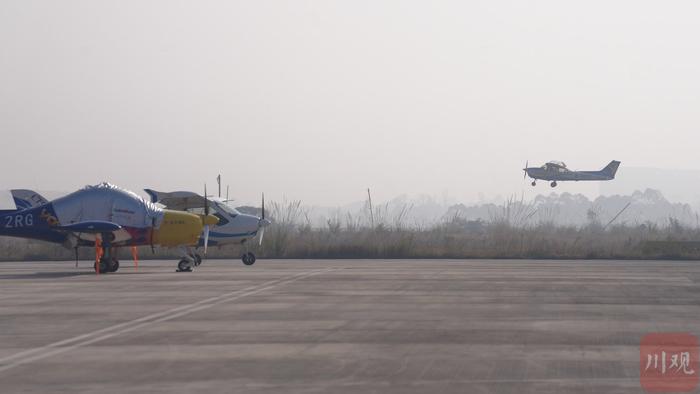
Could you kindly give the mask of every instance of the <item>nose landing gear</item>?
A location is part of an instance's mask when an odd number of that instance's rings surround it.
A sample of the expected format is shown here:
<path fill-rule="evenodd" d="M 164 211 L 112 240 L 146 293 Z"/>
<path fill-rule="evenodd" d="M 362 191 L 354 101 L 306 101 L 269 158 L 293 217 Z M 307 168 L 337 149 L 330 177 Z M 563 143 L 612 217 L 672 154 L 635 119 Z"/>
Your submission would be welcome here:
<path fill-rule="evenodd" d="M 193 270 L 193 263 L 187 259 L 185 258 L 184 258 L 179 261 L 178 266 L 178 270 L 177 268 L 176 272 L 192 272 Z"/>
<path fill-rule="evenodd" d="M 533 187 L 536 186 L 536 181 L 533 180 L 531 183 L 531 184 Z"/>
<path fill-rule="evenodd" d="M 183 256 L 179 262 L 177 268 L 176 272 L 192 272 L 194 267 L 200 265 L 202 261 L 202 257 L 198 254 L 194 252 L 191 248 L 187 247 L 181 248 Z"/>
<path fill-rule="evenodd" d="M 254 264 L 256 260 L 256 258 L 254 254 L 250 252 L 246 252 L 248 253 L 244 253 L 241 258 L 242 262 L 246 265 L 249 266 Z"/>
<path fill-rule="evenodd" d="M 552 181 L 554 182 L 551 182 L 550 186 L 553 188 L 557 186 L 557 182 L 556 181 Z"/>

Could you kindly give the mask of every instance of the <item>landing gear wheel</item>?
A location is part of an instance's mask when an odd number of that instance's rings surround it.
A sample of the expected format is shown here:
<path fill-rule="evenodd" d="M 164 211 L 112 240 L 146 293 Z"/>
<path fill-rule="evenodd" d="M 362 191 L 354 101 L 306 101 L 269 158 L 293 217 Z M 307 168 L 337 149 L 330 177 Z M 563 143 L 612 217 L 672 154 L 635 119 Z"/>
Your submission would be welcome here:
<path fill-rule="evenodd" d="M 188 260 L 184 259 L 178 263 L 178 268 L 177 272 L 192 272 L 192 268 L 191 264 Z"/>
<path fill-rule="evenodd" d="M 556 181 L 552 181 L 554 182 L 551 182 L 550 186 L 553 188 L 557 186 L 557 182 Z"/>
<path fill-rule="evenodd" d="M 117 272 L 120 266 L 119 261 L 115 259 L 114 260 L 110 260 L 109 268 L 109 272 Z"/>
<path fill-rule="evenodd" d="M 197 254 L 195 254 L 192 256 L 194 260 L 194 265 L 197 266 L 201 265 L 202 261 L 202 259 L 201 255 Z"/>
<path fill-rule="evenodd" d="M 99 273 L 105 273 L 110 272 L 109 266 L 106 260 L 107 259 L 102 259 L 98 262 L 100 263 L 96 262 L 94 264 L 94 270 Z"/>
<path fill-rule="evenodd" d="M 255 264 L 256 258 L 254 254 L 249 252 L 249 253 L 244 254 L 241 259 L 244 264 L 248 266 Z"/>
<path fill-rule="evenodd" d="M 536 186 L 536 181 L 532 181 L 534 182 L 531 182 L 531 184 L 533 187 Z"/>

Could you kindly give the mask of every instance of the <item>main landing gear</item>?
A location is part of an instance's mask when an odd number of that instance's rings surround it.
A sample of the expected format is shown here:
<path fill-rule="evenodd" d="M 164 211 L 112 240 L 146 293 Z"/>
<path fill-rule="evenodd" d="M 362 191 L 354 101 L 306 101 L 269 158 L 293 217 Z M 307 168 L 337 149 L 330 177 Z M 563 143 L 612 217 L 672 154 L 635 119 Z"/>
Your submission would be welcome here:
<path fill-rule="evenodd" d="M 114 255 L 114 248 L 109 245 L 103 246 L 98 246 L 96 260 L 94 264 L 94 270 L 98 273 L 104 273 L 117 272 L 119 268 L 119 262 Z M 105 237 L 103 238 L 110 239 Z"/>
<path fill-rule="evenodd" d="M 557 186 L 557 182 L 555 181 L 554 181 L 550 183 L 550 186 L 553 188 Z M 533 180 L 531 183 L 531 184 L 533 187 L 536 186 L 536 181 Z"/>
<path fill-rule="evenodd" d="M 96 251 L 96 259 L 93 267 L 97 274 L 106 273 L 117 272 L 119 268 L 119 262 L 115 255 L 115 248 L 111 246 L 111 242 L 114 241 L 114 235 L 111 233 L 103 233 L 100 238 L 95 241 Z"/>
<path fill-rule="evenodd" d="M 94 263 L 94 270 L 98 273 L 108 273 L 117 272 L 120 266 L 119 261 L 113 258 L 109 257 L 102 257 L 99 261 Z"/>

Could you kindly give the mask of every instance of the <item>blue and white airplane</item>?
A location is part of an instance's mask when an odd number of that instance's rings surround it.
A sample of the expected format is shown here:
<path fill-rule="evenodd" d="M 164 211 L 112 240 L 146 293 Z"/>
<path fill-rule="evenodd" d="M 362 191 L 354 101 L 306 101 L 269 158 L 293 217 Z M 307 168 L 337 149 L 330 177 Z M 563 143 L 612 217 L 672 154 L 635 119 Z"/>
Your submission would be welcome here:
<path fill-rule="evenodd" d="M 256 259 L 255 255 L 248 250 L 249 242 L 257 236 L 261 245 L 264 235 L 264 228 L 271 224 L 270 220 L 265 218 L 265 203 L 263 194 L 261 217 L 242 213 L 227 204 L 226 200 L 214 197 L 205 198 L 196 193 L 187 191 L 161 192 L 150 189 L 143 189 L 150 196 L 153 203 L 163 204 L 167 209 L 195 213 L 200 213 L 207 202 L 212 214 L 220 220 L 209 232 L 209 245 L 213 246 L 234 245 L 241 245 L 246 247 L 246 252 L 242 254 L 241 259 L 245 265 L 251 265 L 255 263 Z M 195 254 L 197 266 L 202 260 Z M 203 245 L 205 239 L 201 238 L 199 246 Z"/>
<path fill-rule="evenodd" d="M 524 179 L 528 176 L 533 179 L 532 186 L 536 186 L 536 180 L 540 180 L 551 181 L 551 187 L 557 187 L 557 181 L 605 181 L 614 179 L 621 161 L 614 160 L 601 170 L 597 171 L 575 171 L 569 170 L 563 162 L 557 161 L 551 161 L 540 167 L 528 167 L 527 162 L 524 170 Z"/>

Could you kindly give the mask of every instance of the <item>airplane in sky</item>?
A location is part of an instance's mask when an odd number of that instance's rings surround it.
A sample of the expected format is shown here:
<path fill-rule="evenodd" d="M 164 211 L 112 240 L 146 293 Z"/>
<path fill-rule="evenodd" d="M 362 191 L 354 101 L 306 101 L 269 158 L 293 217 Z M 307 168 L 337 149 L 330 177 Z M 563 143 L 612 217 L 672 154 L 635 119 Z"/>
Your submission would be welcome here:
<path fill-rule="evenodd" d="M 61 244 L 76 251 L 80 247 L 95 247 L 99 249 L 101 257 L 95 261 L 94 269 L 97 273 L 115 272 L 120 268 L 114 249 L 121 246 L 132 247 L 145 245 L 183 248 L 186 253 L 178 264 L 178 271 L 191 271 L 194 264 L 194 259 L 188 247 L 197 246 L 203 233 L 205 253 L 208 245 L 209 228 L 219 222 L 216 216 L 205 214 L 200 215 L 179 211 L 163 209 L 132 192 L 107 183 L 89 186 L 65 196 L 49 201 L 30 190 L 18 189 L 11 191 L 17 209 L 0 210 L 0 235 L 41 240 Z"/>
<path fill-rule="evenodd" d="M 563 162 L 557 161 L 551 161 L 540 167 L 528 167 L 527 162 L 524 170 L 524 179 L 528 176 L 533 179 L 532 186 L 536 186 L 536 180 L 540 180 L 551 181 L 551 187 L 557 187 L 557 181 L 605 181 L 614 179 L 621 161 L 614 160 L 601 170 L 597 171 L 575 171 L 569 170 Z"/>
<path fill-rule="evenodd" d="M 270 220 L 265 218 L 264 194 L 262 200 L 262 208 L 261 217 L 242 213 L 229 205 L 227 200 L 215 197 L 203 197 L 197 193 L 185 191 L 167 192 L 161 192 L 150 189 L 143 189 L 151 198 L 151 202 L 161 204 L 170 209 L 198 213 L 208 202 L 213 215 L 220 220 L 213 228 L 209 235 L 209 244 L 213 246 L 234 245 L 242 245 L 246 247 L 246 252 L 242 254 L 241 259 L 244 264 L 251 265 L 255 263 L 256 259 L 255 255 L 247 249 L 251 240 L 257 236 L 261 245 L 263 240 L 265 227 L 271 224 Z M 205 240 L 200 239 L 200 247 Z M 199 256 L 194 256 L 200 261 Z"/>

